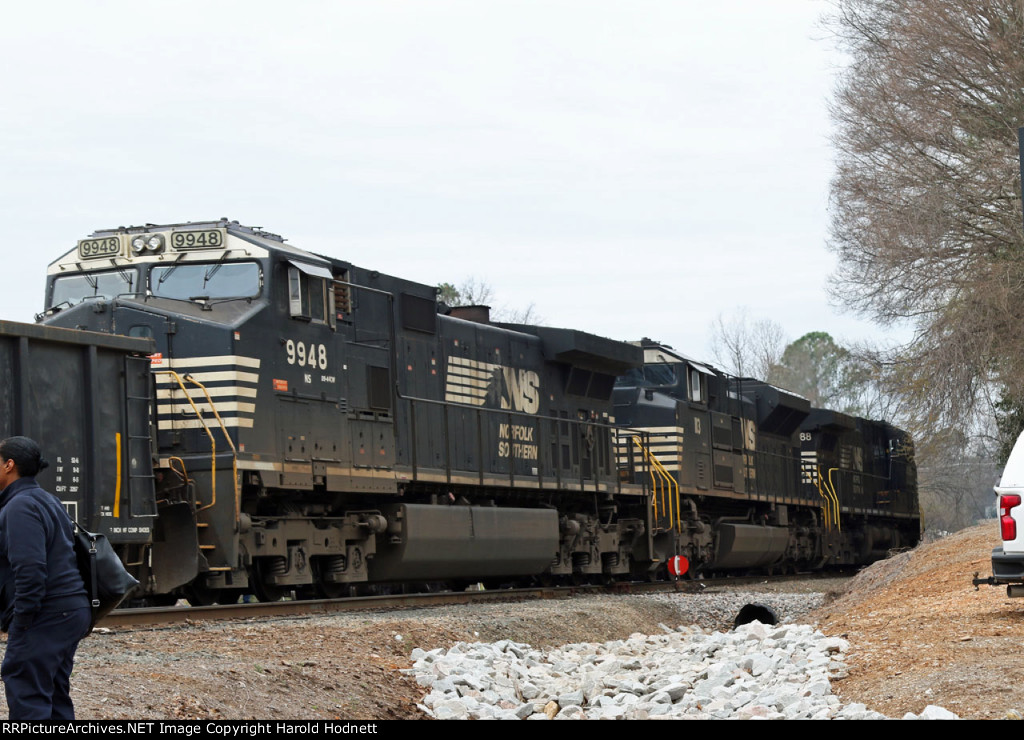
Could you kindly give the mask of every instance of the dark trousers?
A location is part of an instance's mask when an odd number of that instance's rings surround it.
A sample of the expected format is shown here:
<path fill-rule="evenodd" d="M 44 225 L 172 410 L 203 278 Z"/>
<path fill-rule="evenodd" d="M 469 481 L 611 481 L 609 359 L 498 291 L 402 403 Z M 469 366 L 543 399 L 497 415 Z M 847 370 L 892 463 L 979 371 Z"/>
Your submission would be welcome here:
<path fill-rule="evenodd" d="M 0 672 L 4 685 L 10 720 L 74 720 L 74 711 L 70 693 L 70 679 L 75 652 L 79 642 L 88 632 L 91 620 L 91 608 L 86 607 L 64 611 L 40 611 L 29 628 L 23 630 L 11 625 Z"/>

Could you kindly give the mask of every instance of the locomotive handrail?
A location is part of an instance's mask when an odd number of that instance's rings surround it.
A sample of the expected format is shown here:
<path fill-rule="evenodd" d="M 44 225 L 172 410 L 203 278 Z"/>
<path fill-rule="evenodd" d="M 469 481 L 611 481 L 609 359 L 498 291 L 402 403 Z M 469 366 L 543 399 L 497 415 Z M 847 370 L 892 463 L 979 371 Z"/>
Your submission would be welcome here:
<path fill-rule="evenodd" d="M 826 494 L 822 487 L 822 479 L 820 466 L 816 466 L 815 484 L 819 495 L 823 502 L 821 506 L 823 512 L 826 529 L 831 529 L 831 525 L 832 519 L 830 511 L 831 505 L 831 500 Z"/>
<path fill-rule="evenodd" d="M 204 431 L 210 439 L 211 447 L 211 491 L 212 501 L 210 506 L 214 505 L 216 501 L 216 442 L 205 421 L 202 414 L 194 402 L 186 389 L 181 375 L 170 369 L 164 370 L 153 370 L 154 375 L 158 375 L 165 374 L 170 376 L 173 381 L 177 383 L 201 424 Z"/>
<path fill-rule="evenodd" d="M 652 494 L 651 499 L 654 519 L 658 520 L 658 498 L 659 488 L 658 477 L 655 469 L 653 465 L 648 464 L 648 471 L 651 481 L 651 488 Z M 641 450 L 646 460 L 646 450 L 637 442 L 635 436 L 633 440 Z"/>
<path fill-rule="evenodd" d="M 679 493 L 678 484 L 676 480 L 651 451 L 649 461 L 652 467 L 657 471 L 659 476 L 667 483 L 667 487 L 670 492 L 668 497 L 669 503 L 668 507 L 669 529 L 675 528 L 677 532 L 681 532 L 681 523 Z M 674 489 L 674 502 L 672 493 Z M 675 504 L 674 510 L 673 503 Z"/>
<path fill-rule="evenodd" d="M 655 472 L 675 491 L 675 514 L 673 514 L 672 506 L 673 502 L 671 493 L 669 497 L 668 513 L 670 529 L 675 526 L 677 532 L 681 531 L 681 505 L 679 499 L 679 490 L 677 481 L 651 451 L 642 444 L 638 435 L 633 435 L 632 440 L 643 453 L 650 466 L 654 493 L 652 500 L 655 510 L 655 518 L 658 518 L 657 507 L 657 494 L 658 486 L 654 479 Z M 665 509 L 664 502 L 664 487 L 662 487 L 662 508 Z"/>
<path fill-rule="evenodd" d="M 237 456 L 237 450 L 224 422 L 220 416 L 215 404 L 207 389 L 207 388 L 190 374 L 185 377 L 185 379 L 199 388 L 204 394 L 232 452 L 232 478 L 235 497 L 235 521 L 237 522 L 240 511 L 240 493 L 238 483 Z M 213 502 L 207 506 L 201 508 L 209 508 L 213 506 Z"/>
<path fill-rule="evenodd" d="M 833 523 L 840 532 L 841 526 L 839 507 L 840 508 L 839 500 L 832 481 L 832 474 L 838 471 L 841 472 L 839 468 L 830 468 L 828 472 L 828 480 L 824 482 L 820 466 L 817 469 L 817 486 L 820 496 L 825 502 L 822 507 L 825 515 L 826 528 L 831 530 Z"/>
<path fill-rule="evenodd" d="M 632 435 L 631 440 L 641 451 L 645 460 L 648 464 L 648 470 L 651 480 L 652 498 L 651 496 L 654 518 L 658 519 L 658 495 L 660 487 L 658 482 L 659 472 L 651 462 L 647 450 L 639 440 L 639 435 Z M 665 495 L 662 492 L 662 500 Z"/>
<path fill-rule="evenodd" d="M 174 462 L 177 461 L 181 467 L 180 475 L 187 493 L 190 489 L 190 485 L 193 481 L 188 477 L 187 468 L 184 461 L 181 457 L 173 456 L 168 458 L 168 468 L 173 472 L 178 473 L 174 467 Z M 194 486 L 191 490 L 194 498 Z M 194 506 L 194 501 L 192 503 Z"/>
<path fill-rule="evenodd" d="M 652 485 L 653 490 L 652 501 L 654 505 L 654 513 L 656 520 L 658 517 L 657 502 L 660 494 L 662 505 L 662 516 L 666 508 L 664 500 L 667 483 L 665 476 L 659 468 L 654 464 L 648 451 L 644 449 L 642 451 L 650 469 L 650 473 L 653 482 Z M 671 528 L 672 518 L 669 512 L 669 528 Z M 661 486 L 658 485 L 655 476 L 661 479 Z M 671 496 L 668 501 L 671 503 Z"/>
<path fill-rule="evenodd" d="M 235 511 L 237 520 L 240 504 L 240 496 L 238 487 L 237 464 L 237 450 L 226 428 L 206 387 L 191 375 L 182 376 L 173 370 L 153 370 L 154 374 L 167 374 L 176 382 L 195 413 L 211 443 L 211 500 L 209 504 L 197 508 L 196 512 L 214 507 L 216 503 L 216 444 L 215 439 L 202 413 L 185 387 L 185 380 L 199 388 L 205 397 L 232 451 L 233 485 L 235 496 Z"/>
<path fill-rule="evenodd" d="M 834 510 L 835 514 L 835 523 L 838 530 L 841 531 L 840 510 L 839 512 L 840 506 L 839 499 L 832 481 L 832 474 L 840 469 L 836 468 L 830 468 L 829 471 L 828 484 L 832 499 L 835 506 Z"/>

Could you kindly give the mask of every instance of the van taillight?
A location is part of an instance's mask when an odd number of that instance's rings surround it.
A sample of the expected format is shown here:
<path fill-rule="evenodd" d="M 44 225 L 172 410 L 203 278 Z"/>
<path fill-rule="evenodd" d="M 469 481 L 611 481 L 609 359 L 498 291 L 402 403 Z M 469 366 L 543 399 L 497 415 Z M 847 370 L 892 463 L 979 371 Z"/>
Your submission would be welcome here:
<path fill-rule="evenodd" d="M 1000 495 L 999 500 L 1001 534 L 1003 541 L 1011 541 L 1016 539 L 1017 533 L 1016 522 L 1010 514 L 1011 509 L 1021 504 L 1021 496 L 1014 494 L 1008 494 L 1006 495 Z"/>

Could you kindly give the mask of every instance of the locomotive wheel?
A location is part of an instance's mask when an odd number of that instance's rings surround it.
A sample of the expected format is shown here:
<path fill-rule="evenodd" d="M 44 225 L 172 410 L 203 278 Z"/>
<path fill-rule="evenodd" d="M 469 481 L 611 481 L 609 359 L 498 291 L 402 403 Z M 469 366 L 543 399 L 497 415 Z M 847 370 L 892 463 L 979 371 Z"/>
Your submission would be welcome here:
<path fill-rule="evenodd" d="M 328 583 L 323 580 L 322 565 L 322 558 L 312 558 L 312 568 L 315 581 L 315 590 L 316 598 L 331 599 L 335 599 L 343 597 L 347 591 L 347 585 L 340 583 Z"/>
<path fill-rule="evenodd" d="M 342 598 L 347 593 L 347 587 L 343 584 L 325 583 L 318 581 L 315 587 L 317 598 L 328 599 L 335 599 Z"/>
<path fill-rule="evenodd" d="M 691 564 L 691 566 L 684 575 L 683 578 L 690 581 L 699 581 L 705 579 L 705 574 L 702 569 L 698 566 Z"/>
<path fill-rule="evenodd" d="M 259 602 L 273 602 L 282 600 L 292 590 L 285 587 L 267 584 L 258 579 L 252 582 L 253 591 Z"/>
<path fill-rule="evenodd" d="M 209 606 L 220 602 L 222 594 L 220 589 L 211 588 L 200 582 L 197 581 L 185 587 L 184 592 L 185 597 L 191 606 Z"/>
<path fill-rule="evenodd" d="M 274 584 L 267 583 L 264 576 L 265 559 L 257 559 L 253 567 L 253 572 L 250 577 L 250 584 L 255 595 L 260 602 L 272 602 L 281 600 L 290 593 L 291 588 Z"/>

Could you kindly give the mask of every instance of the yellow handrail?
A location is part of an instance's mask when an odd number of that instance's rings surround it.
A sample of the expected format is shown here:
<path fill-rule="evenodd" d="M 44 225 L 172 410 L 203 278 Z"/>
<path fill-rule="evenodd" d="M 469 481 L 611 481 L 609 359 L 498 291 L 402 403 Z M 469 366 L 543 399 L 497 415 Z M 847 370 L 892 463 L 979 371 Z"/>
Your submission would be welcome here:
<path fill-rule="evenodd" d="M 654 516 L 656 520 L 659 518 L 658 507 L 658 498 L 659 490 L 661 490 L 662 508 L 664 508 L 664 491 L 660 487 L 658 481 L 661 477 L 654 465 L 650 464 L 650 457 L 647 450 L 641 443 L 638 436 L 631 436 L 633 442 L 641 451 L 645 458 L 648 462 L 652 488 L 652 504 Z"/>
<path fill-rule="evenodd" d="M 670 526 L 674 526 L 677 532 L 681 531 L 681 519 L 679 515 L 681 508 L 680 495 L 677 481 L 652 452 L 645 448 L 638 435 L 632 437 L 632 441 L 640 449 L 651 468 L 652 485 L 653 489 L 652 501 L 654 508 L 655 519 L 659 517 L 657 504 L 659 487 L 655 478 L 655 473 L 667 484 L 661 487 L 662 511 L 667 510 Z M 673 497 L 670 493 L 667 508 L 664 502 L 666 486 L 674 490 L 674 506 L 675 514 L 673 514 Z"/>
<path fill-rule="evenodd" d="M 825 526 L 826 530 L 831 530 L 832 518 L 830 509 L 831 507 L 831 500 L 822 487 L 822 478 L 820 466 L 816 466 L 816 471 L 815 482 L 819 495 L 823 501 L 822 507 L 823 511 Z"/>
<path fill-rule="evenodd" d="M 168 465 L 171 470 L 175 472 L 173 463 L 176 461 L 180 464 L 181 468 L 180 474 L 186 486 L 190 481 L 185 464 L 183 459 L 177 456 L 168 457 Z"/>
<path fill-rule="evenodd" d="M 190 375 L 182 376 L 172 370 L 155 370 L 153 374 L 167 374 L 176 382 L 195 413 L 211 443 L 211 502 L 205 506 L 199 507 L 197 511 L 212 508 L 216 503 L 216 442 L 202 414 L 185 387 L 185 381 L 200 389 L 208 402 L 210 409 L 214 415 L 232 452 L 233 485 L 235 497 L 235 518 L 237 522 L 240 510 L 240 493 L 238 485 L 237 460 L 237 450 L 224 424 L 208 391 L 204 385 Z"/>
<path fill-rule="evenodd" d="M 237 521 L 240 511 L 240 492 L 238 484 L 237 455 L 237 449 L 227 430 L 226 426 L 221 418 L 211 397 L 208 391 L 204 385 L 190 375 L 187 375 L 185 379 L 201 389 L 209 404 L 211 410 L 216 418 L 224 436 L 232 452 L 232 477 L 235 500 L 235 520 Z"/>
<path fill-rule="evenodd" d="M 120 505 L 122 485 L 122 463 L 121 434 L 115 432 L 116 466 L 115 497 L 114 499 L 113 514 L 114 518 L 119 518 L 120 514 Z"/>
<path fill-rule="evenodd" d="M 835 523 L 839 531 L 841 531 L 841 527 L 838 496 L 836 493 L 834 484 L 832 480 L 832 474 L 840 469 L 832 467 L 829 471 L 829 487 L 835 506 L 834 510 L 835 512 Z"/>

